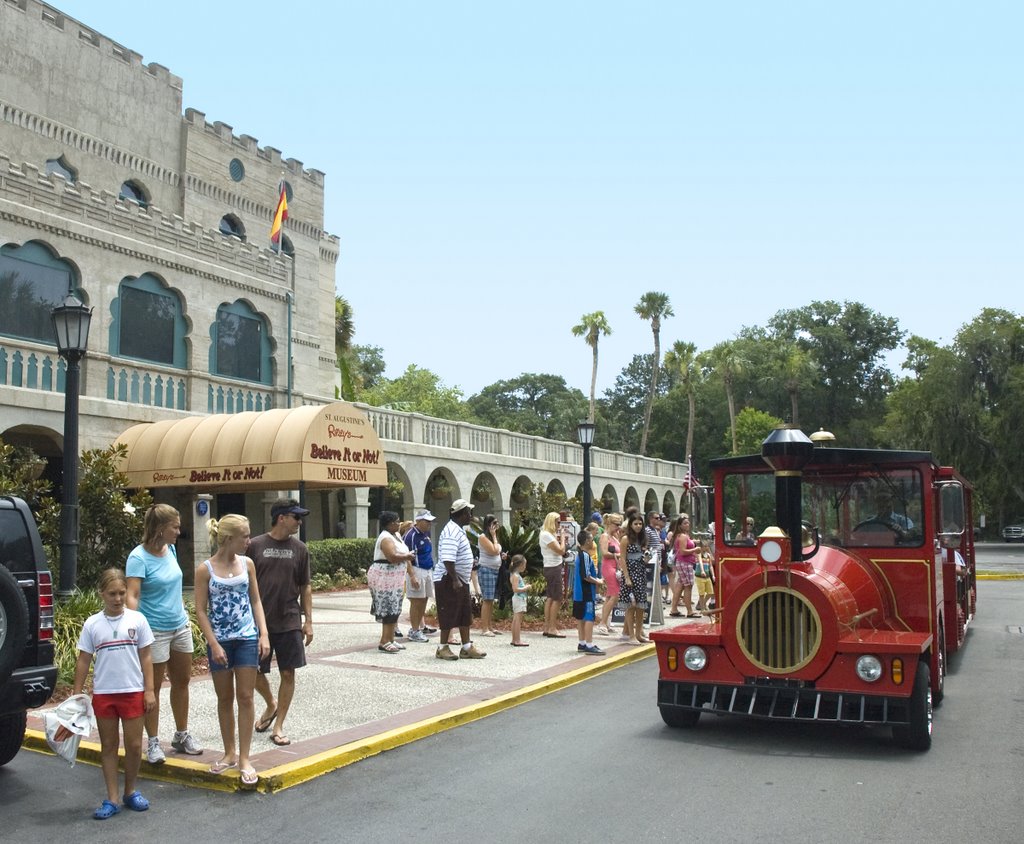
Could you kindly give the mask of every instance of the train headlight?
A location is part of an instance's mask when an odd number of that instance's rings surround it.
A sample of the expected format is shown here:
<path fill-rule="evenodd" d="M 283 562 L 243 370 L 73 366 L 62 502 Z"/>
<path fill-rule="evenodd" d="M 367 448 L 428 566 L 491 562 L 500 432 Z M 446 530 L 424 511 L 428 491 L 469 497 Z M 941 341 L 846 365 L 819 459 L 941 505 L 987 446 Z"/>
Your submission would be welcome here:
<path fill-rule="evenodd" d="M 683 662 L 687 669 L 695 672 L 703 670 L 707 663 L 707 655 L 703 648 L 691 644 L 684 652 L 683 657 Z"/>
<path fill-rule="evenodd" d="M 872 655 L 864 655 L 859 657 L 856 663 L 856 672 L 859 678 L 865 682 L 872 683 L 880 679 L 883 668 L 881 661 L 876 657 Z"/>
<path fill-rule="evenodd" d="M 770 538 L 762 543 L 760 549 L 760 557 L 765 563 L 772 564 L 777 563 L 783 558 L 783 549 L 780 542 Z"/>

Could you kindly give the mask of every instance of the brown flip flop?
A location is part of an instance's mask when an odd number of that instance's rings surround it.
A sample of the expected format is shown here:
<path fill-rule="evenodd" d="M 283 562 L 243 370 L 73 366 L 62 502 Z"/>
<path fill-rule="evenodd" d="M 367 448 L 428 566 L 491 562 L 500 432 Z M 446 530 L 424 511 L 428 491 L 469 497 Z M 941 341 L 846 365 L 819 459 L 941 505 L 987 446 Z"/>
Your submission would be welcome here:
<path fill-rule="evenodd" d="M 277 714 L 277 708 L 266 718 L 257 721 L 254 726 L 254 730 L 259 733 L 263 733 L 270 729 L 273 724 Z"/>
<path fill-rule="evenodd" d="M 276 734 L 272 734 L 270 739 L 275 745 L 280 747 L 287 746 L 291 744 L 291 740 L 287 736 L 283 736 Z"/>

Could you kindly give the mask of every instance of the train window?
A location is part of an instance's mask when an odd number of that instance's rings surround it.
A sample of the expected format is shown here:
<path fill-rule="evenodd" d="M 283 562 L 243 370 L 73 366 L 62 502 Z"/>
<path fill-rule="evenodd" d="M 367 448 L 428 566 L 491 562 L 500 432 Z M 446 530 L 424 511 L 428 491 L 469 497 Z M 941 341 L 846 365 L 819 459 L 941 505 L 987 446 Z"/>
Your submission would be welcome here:
<path fill-rule="evenodd" d="M 957 482 L 939 484 L 939 524 L 938 531 L 941 544 L 946 548 L 954 548 L 959 547 L 966 522 L 965 509 L 965 499 L 963 486 Z"/>
<path fill-rule="evenodd" d="M 822 543 L 845 547 L 882 547 L 917 546 L 923 544 L 923 497 L 920 473 L 912 468 L 864 473 L 805 473 L 802 498 L 804 519 L 819 528 Z"/>
<path fill-rule="evenodd" d="M 725 478 L 723 489 L 723 511 L 725 515 L 725 523 L 722 536 L 726 544 L 751 546 L 755 544 L 756 538 L 766 527 L 775 523 L 775 481 L 772 473 L 758 474 L 742 474 L 730 475 Z"/>

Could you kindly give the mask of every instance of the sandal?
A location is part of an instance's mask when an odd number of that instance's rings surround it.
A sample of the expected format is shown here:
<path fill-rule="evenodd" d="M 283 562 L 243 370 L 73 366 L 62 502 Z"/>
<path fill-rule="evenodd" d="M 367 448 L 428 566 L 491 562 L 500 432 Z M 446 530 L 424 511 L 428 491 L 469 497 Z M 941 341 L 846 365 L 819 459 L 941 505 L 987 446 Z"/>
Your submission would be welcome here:
<path fill-rule="evenodd" d="M 378 646 L 378 650 L 385 653 L 392 654 L 396 654 L 400 652 L 400 649 L 393 642 L 389 642 Z"/>
<path fill-rule="evenodd" d="M 697 611 L 689 614 L 688 618 L 703 618 L 703 616 L 701 612 Z"/>
<path fill-rule="evenodd" d="M 129 794 L 123 796 L 123 802 L 124 806 L 134 811 L 139 812 L 145 811 L 149 809 L 150 805 L 149 801 L 137 790 Z"/>
<path fill-rule="evenodd" d="M 254 726 L 254 730 L 259 733 L 265 733 L 273 724 L 277 714 L 277 708 L 275 708 L 271 714 L 265 718 L 258 720 Z"/>
<path fill-rule="evenodd" d="M 291 740 L 287 736 L 283 736 L 279 734 L 273 734 L 270 738 L 273 744 L 280 747 L 287 746 L 291 744 Z"/>
<path fill-rule="evenodd" d="M 520 642 L 510 642 L 510 645 L 516 647 L 528 647 L 529 645 L 528 643 Z"/>
<path fill-rule="evenodd" d="M 235 768 L 237 765 L 237 761 L 227 762 L 223 759 L 222 759 L 210 765 L 209 772 L 214 775 L 218 775 L 222 774 L 226 771 Z"/>
<path fill-rule="evenodd" d="M 240 776 L 242 784 L 249 786 L 257 785 L 258 781 L 258 775 L 255 769 L 251 768 L 247 768 L 240 771 Z"/>
<path fill-rule="evenodd" d="M 94 819 L 102 820 L 107 819 L 120 812 L 120 807 L 111 801 L 105 799 L 99 807 L 95 811 L 93 815 Z"/>
<path fill-rule="evenodd" d="M 678 611 L 672 611 L 668 614 L 672 617 L 686 617 L 686 614 Z"/>

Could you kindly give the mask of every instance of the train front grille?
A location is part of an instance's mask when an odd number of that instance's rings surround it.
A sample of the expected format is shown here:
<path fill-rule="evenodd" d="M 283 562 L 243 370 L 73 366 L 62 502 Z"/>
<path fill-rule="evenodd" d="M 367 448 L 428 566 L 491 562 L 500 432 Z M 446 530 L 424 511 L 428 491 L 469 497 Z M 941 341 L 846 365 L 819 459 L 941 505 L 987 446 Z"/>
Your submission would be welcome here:
<path fill-rule="evenodd" d="M 821 643 L 821 622 L 813 606 L 800 594 L 790 589 L 779 587 L 771 587 L 752 595 L 741 608 L 737 625 L 738 642 L 746 657 L 758 668 L 768 673 L 784 673 L 797 670 L 805 665 L 815 656 Z"/>

